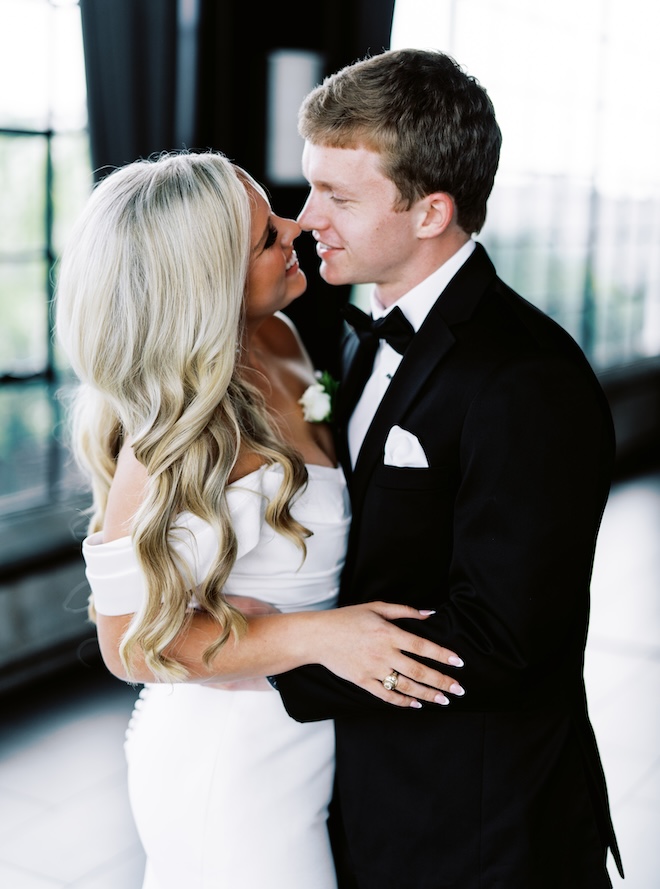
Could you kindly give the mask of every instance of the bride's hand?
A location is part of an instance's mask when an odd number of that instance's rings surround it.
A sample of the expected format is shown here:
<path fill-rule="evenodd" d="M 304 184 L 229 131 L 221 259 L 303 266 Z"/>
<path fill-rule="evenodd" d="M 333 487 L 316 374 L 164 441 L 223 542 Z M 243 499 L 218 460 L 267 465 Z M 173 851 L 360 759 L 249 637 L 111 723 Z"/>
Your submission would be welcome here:
<path fill-rule="evenodd" d="M 404 618 L 425 619 L 434 612 L 420 611 L 411 607 L 380 602 L 372 602 L 360 605 L 343 607 L 323 613 L 319 643 L 320 650 L 318 662 L 338 676 L 349 681 L 385 701 L 400 707 L 421 707 L 420 701 L 446 705 L 450 700 L 445 693 L 460 696 L 465 691 L 455 679 L 410 657 L 407 652 L 426 659 L 459 667 L 464 665 L 461 658 L 454 652 L 396 626 L 391 621 Z M 392 674 L 396 677 L 395 688 L 387 689 L 382 683 Z"/>

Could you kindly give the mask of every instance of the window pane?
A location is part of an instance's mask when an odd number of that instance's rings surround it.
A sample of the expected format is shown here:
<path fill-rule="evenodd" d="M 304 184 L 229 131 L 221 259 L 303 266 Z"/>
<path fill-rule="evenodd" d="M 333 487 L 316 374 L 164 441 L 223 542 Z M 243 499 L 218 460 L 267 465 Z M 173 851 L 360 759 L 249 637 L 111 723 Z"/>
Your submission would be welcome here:
<path fill-rule="evenodd" d="M 70 453 L 61 440 L 58 433 L 61 428 L 60 406 L 47 385 L 39 383 L 5 385 L 0 388 L 0 415 L 3 419 L 0 429 L 0 514 L 44 504 L 60 499 L 65 490 L 79 494 L 84 490 L 80 476 L 70 457 Z"/>
<path fill-rule="evenodd" d="M 86 89 L 80 10 L 77 3 L 67 5 L 60 3 L 52 12 L 52 34 L 50 43 L 51 55 L 51 123 L 55 129 L 83 129 L 87 124 Z"/>
<path fill-rule="evenodd" d="M 6 376 L 0 387 L 0 514 L 40 506 L 86 492 L 63 439 L 59 393 L 70 373 L 53 342 L 48 318 L 54 272 L 50 264 L 61 250 L 92 187 L 80 13 L 77 0 L 0 0 L 0 104 L 0 174 L 0 376 Z M 53 361 L 60 372 L 59 383 L 26 379 L 13 382 L 10 378 L 54 371 Z"/>
<path fill-rule="evenodd" d="M 47 140 L 39 136 L 21 137 L 0 135 L 0 191 L 2 195 L 0 202 L 0 257 L 12 253 L 24 253 L 34 251 L 43 251 L 46 238 L 45 224 L 46 214 L 46 160 Z M 0 302 L 4 301 L 4 292 L 0 288 Z"/>
<path fill-rule="evenodd" d="M 27 374 L 44 370 L 47 362 L 48 324 L 45 290 L 48 272 L 48 265 L 43 260 L 20 263 L 0 263 L 0 373 Z"/>
<path fill-rule="evenodd" d="M 29 383 L 9 384 L 0 387 L 0 414 L 4 420 L 0 427 L 0 515 L 46 505 L 59 501 L 64 502 L 72 497 L 89 498 L 89 485 L 74 462 L 64 431 L 64 406 L 70 387 L 60 387 L 56 394 L 53 386 L 39 381 Z"/>
<path fill-rule="evenodd" d="M 0 30 L 0 82 L 3 86 L 0 96 L 0 126 L 8 127 L 45 129 L 48 124 L 49 82 L 49 26 L 52 10 L 44 0 L 1 0 L 2 26 Z"/>
<path fill-rule="evenodd" d="M 397 0 L 390 45 L 434 47 L 449 53 L 484 85 L 493 101 L 503 135 L 500 165 L 488 207 L 488 218 L 480 237 L 504 280 L 552 316 L 578 340 L 597 370 L 660 354 L 660 166 L 656 159 L 660 138 L 660 114 L 656 97 L 660 66 L 657 44 L 660 6 L 641 0 L 556 0 L 551 4 L 530 3 L 526 0 Z"/>
<path fill-rule="evenodd" d="M 81 212 L 93 186 L 88 134 L 84 131 L 75 133 L 54 136 L 52 142 L 53 192 L 54 221 L 53 226 L 53 247 L 56 254 L 60 253 L 65 244 L 72 225 Z"/>

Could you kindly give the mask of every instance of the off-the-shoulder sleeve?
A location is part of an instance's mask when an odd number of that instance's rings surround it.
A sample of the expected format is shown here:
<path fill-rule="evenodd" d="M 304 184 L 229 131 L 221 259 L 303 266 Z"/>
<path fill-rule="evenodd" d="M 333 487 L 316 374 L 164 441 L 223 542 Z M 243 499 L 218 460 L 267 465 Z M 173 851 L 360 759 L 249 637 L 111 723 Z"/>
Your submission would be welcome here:
<path fill-rule="evenodd" d="M 86 565 L 86 575 L 93 596 L 95 609 L 100 614 L 109 616 L 133 613 L 140 609 L 146 593 L 146 581 L 138 563 L 130 537 L 125 537 L 106 543 L 102 543 L 102 533 L 98 532 L 83 540 L 83 555 Z"/>
<path fill-rule="evenodd" d="M 100 614 L 111 616 L 134 613 L 141 609 L 147 593 L 146 579 L 139 564 L 130 536 L 104 543 L 100 531 L 84 539 L 82 550 L 86 565 L 86 575 L 93 597 L 95 610 Z M 257 547 L 264 527 L 264 518 L 267 502 L 262 483 L 263 472 L 258 472 L 227 489 L 227 499 L 238 544 L 238 560 Z M 206 577 L 217 555 L 218 547 L 217 533 L 207 522 L 189 513 L 180 515 L 171 532 L 171 539 L 174 551 L 198 584 Z M 191 606 L 194 605 L 194 591 L 191 591 Z"/>

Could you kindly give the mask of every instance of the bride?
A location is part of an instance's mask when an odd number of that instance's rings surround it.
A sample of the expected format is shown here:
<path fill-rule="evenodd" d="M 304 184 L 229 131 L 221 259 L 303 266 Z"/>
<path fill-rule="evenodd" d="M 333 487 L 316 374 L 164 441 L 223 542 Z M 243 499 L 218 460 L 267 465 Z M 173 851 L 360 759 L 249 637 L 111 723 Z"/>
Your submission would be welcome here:
<path fill-rule="evenodd" d="M 316 376 L 295 328 L 281 311 L 307 289 L 292 243 L 301 231 L 296 222 L 275 216 L 260 185 L 218 153 L 184 153 L 133 163 L 110 174 L 95 189 L 62 256 L 57 283 L 57 333 L 80 381 L 74 412 L 75 450 L 92 483 L 95 509 L 83 548 L 92 595 L 90 605 L 106 666 L 120 679 L 143 684 L 126 736 L 131 806 L 147 858 L 144 889 L 311 889 L 333 889 L 336 885 L 326 823 L 333 778 L 334 736 L 331 721 L 303 725 L 291 720 L 264 677 L 316 662 L 394 706 L 420 708 L 423 702 L 442 702 L 452 680 L 407 653 L 445 664 L 454 653 L 397 628 L 393 619 L 428 616 L 409 607 L 378 602 L 335 609 L 350 517 L 348 496 L 328 425 L 306 421 L 299 401 Z M 395 670 L 401 675 L 395 692 L 384 688 L 381 677 Z"/>

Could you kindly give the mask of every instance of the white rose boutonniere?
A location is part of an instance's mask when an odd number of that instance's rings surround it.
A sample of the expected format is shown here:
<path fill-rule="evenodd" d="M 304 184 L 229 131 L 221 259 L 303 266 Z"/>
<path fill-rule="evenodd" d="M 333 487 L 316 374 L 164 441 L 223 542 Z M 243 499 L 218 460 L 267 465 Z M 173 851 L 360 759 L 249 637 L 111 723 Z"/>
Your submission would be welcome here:
<path fill-rule="evenodd" d="M 306 389 L 299 401 L 303 409 L 303 415 L 305 420 L 312 423 L 331 422 L 333 415 L 333 402 L 339 383 L 326 371 L 322 372 L 318 371 L 315 374 L 317 381 Z"/>

